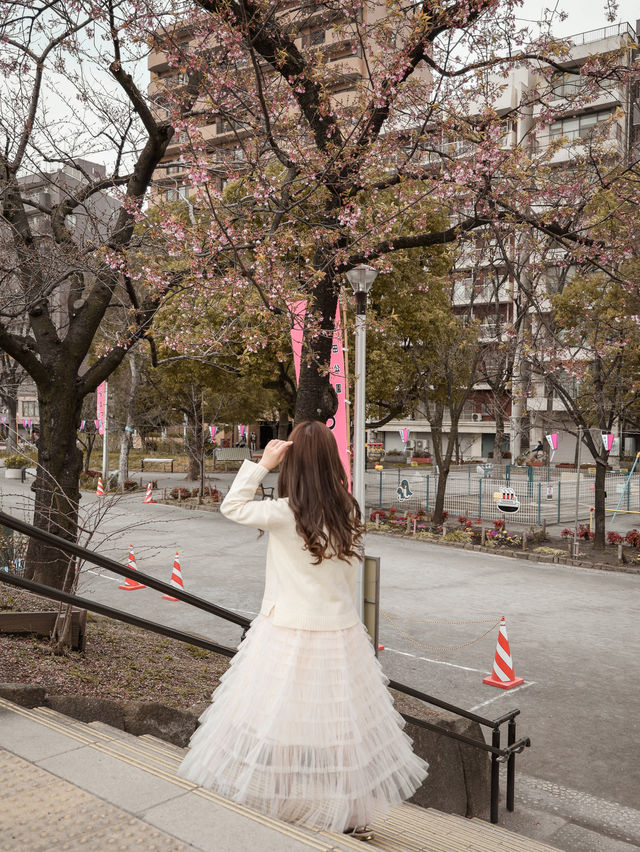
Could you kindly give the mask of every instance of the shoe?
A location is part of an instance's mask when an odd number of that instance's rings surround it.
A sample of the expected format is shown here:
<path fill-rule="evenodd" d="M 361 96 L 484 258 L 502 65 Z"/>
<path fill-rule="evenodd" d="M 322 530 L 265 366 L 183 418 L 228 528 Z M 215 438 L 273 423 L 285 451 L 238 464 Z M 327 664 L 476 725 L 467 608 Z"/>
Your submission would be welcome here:
<path fill-rule="evenodd" d="M 344 834 L 363 841 L 368 841 L 374 839 L 374 831 L 369 825 L 362 825 L 343 830 Z"/>

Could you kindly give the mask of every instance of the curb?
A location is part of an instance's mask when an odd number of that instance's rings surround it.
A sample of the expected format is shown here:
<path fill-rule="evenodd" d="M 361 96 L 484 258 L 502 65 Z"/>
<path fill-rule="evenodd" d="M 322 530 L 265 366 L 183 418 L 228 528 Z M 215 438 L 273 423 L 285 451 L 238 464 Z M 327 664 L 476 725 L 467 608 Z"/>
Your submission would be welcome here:
<path fill-rule="evenodd" d="M 640 566 L 626 565 L 614 565 L 606 563 L 555 556 L 544 554 L 539 554 L 523 551 L 493 548 L 487 548 L 477 544 L 441 541 L 436 538 L 432 540 L 421 540 L 411 536 L 400 535 L 370 528 L 366 533 L 395 539 L 399 538 L 406 541 L 414 541 L 421 544 L 443 546 L 457 549 L 472 550 L 486 555 L 503 556 L 535 562 L 549 564 L 557 564 L 594 570 L 640 575 Z"/>

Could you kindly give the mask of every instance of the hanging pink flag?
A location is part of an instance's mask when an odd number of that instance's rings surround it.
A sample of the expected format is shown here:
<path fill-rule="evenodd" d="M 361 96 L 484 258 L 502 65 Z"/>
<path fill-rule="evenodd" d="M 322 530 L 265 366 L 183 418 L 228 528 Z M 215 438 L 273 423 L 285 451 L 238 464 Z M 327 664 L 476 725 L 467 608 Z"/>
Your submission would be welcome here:
<path fill-rule="evenodd" d="M 22 420 L 23 428 L 26 428 L 26 419 L 24 419 Z"/>
<path fill-rule="evenodd" d="M 97 409 L 96 414 L 97 419 L 96 426 L 101 436 L 104 432 L 103 424 L 104 422 L 105 403 L 106 387 L 106 382 L 102 382 L 96 390 Z"/>
<path fill-rule="evenodd" d="M 351 491 L 351 461 L 348 443 L 348 436 L 349 432 L 347 410 L 347 391 L 343 342 L 343 338 L 340 320 L 340 305 L 338 301 L 331 349 L 330 372 L 330 382 L 336 393 L 338 401 L 338 405 L 335 415 L 327 422 L 327 426 L 332 430 L 337 443 L 339 452 L 346 474 L 348 487 Z"/>
<path fill-rule="evenodd" d="M 239 434 L 240 438 L 243 438 L 245 435 L 247 427 L 246 425 L 240 425 L 238 426 Z"/>
<path fill-rule="evenodd" d="M 84 431 L 86 422 L 85 420 L 81 420 L 80 426 L 80 430 L 83 431 Z"/>
<path fill-rule="evenodd" d="M 210 428 L 211 441 L 213 442 L 215 438 L 215 436 L 217 432 L 217 426 L 215 425 L 210 425 L 209 430 Z"/>
<path fill-rule="evenodd" d="M 550 446 L 552 450 L 551 456 L 550 458 L 550 462 L 553 461 L 554 456 L 556 451 L 558 447 L 558 433 L 552 433 L 545 436 L 546 439 Z"/>
<path fill-rule="evenodd" d="M 294 368 L 296 379 L 296 386 L 299 382 L 303 337 L 304 335 L 304 321 L 306 310 L 307 300 L 301 300 L 289 303 L 288 307 L 291 312 L 292 318 L 291 336 L 294 364 Z"/>
<path fill-rule="evenodd" d="M 399 430 L 399 433 L 402 440 L 405 445 L 408 441 L 408 439 L 410 434 L 410 430 L 408 428 L 404 428 Z"/>
<path fill-rule="evenodd" d="M 610 433 L 602 433 L 602 439 L 605 451 L 610 452 L 612 448 L 614 439 L 615 438 L 614 434 Z"/>

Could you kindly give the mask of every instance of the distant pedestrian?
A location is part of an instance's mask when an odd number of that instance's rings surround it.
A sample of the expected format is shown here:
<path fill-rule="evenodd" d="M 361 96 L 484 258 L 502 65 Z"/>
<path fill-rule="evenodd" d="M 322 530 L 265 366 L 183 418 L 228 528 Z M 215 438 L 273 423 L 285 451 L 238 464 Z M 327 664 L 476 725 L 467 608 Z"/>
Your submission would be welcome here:
<path fill-rule="evenodd" d="M 250 434 L 250 448 L 252 452 L 256 451 L 257 447 L 257 436 L 256 434 L 253 430 Z"/>
<path fill-rule="evenodd" d="M 427 774 L 427 764 L 414 753 L 385 684 L 386 680 L 353 602 L 363 533 L 357 504 L 347 489 L 344 471 L 333 434 L 324 424 L 310 420 L 295 427 L 289 441 L 273 440 L 268 443 L 259 465 L 245 460 L 222 505 L 221 512 L 233 521 L 269 532 L 265 588 L 260 614 L 255 618 L 191 740 L 190 749 L 179 770 L 181 776 L 269 816 L 322 829 L 341 831 L 367 841 L 374 835 L 368 824 L 377 815 L 411 796 Z M 254 493 L 268 472 L 280 464 L 277 500 L 254 501 Z"/>

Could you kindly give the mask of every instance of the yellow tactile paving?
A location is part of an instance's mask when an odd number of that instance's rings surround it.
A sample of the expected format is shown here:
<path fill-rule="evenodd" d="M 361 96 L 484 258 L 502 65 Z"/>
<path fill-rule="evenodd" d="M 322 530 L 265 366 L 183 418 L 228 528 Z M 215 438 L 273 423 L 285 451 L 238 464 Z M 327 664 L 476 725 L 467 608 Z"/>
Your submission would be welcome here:
<path fill-rule="evenodd" d="M 5 780 L 0 811 L 0 852 L 43 852 L 54 849 L 63 852 L 116 849 L 122 852 L 146 850 L 144 852 L 186 852 L 188 847 L 176 838 L 158 830 L 140 820 L 17 756 L 0 749 L 0 777 Z"/>

